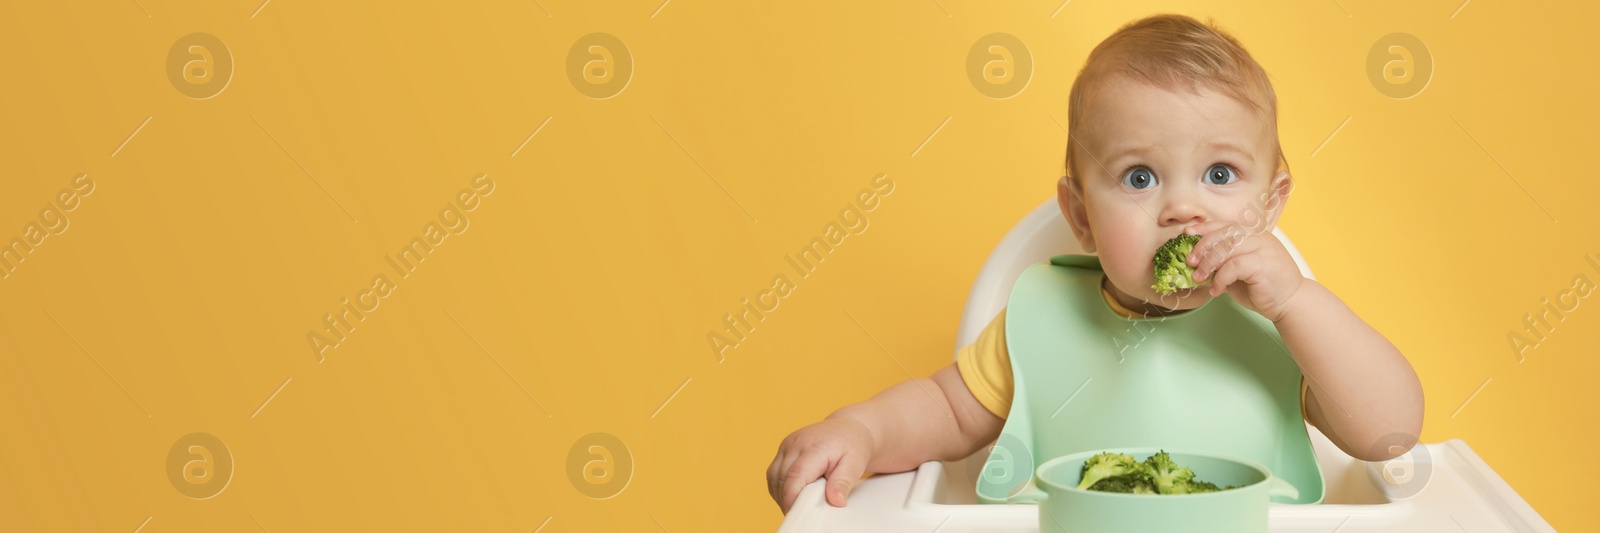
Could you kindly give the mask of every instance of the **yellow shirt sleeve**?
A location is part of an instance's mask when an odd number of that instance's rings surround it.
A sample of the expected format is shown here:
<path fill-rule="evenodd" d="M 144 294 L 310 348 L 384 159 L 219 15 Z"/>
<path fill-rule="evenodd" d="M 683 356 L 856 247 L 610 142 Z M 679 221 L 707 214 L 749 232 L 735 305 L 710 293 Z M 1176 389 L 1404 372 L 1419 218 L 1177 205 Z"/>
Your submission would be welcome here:
<path fill-rule="evenodd" d="M 1005 340 L 1005 325 L 1006 309 L 1002 310 L 980 333 L 976 341 L 958 350 L 956 364 L 963 381 L 978 402 L 990 412 L 1001 418 L 1006 418 L 1010 411 L 1013 394 L 1013 375 Z M 1139 316 L 1121 306 L 1102 286 L 1102 294 L 1112 309 L 1125 317 Z M 1309 386 L 1302 375 L 1300 391 L 1300 409 L 1303 420 L 1309 421 L 1305 399 Z"/>
<path fill-rule="evenodd" d="M 1005 341 L 1005 310 L 1004 309 L 981 331 L 976 341 L 959 350 L 956 362 L 958 370 L 964 382 L 978 402 L 997 417 L 1006 418 L 1009 414 L 1013 393 L 1013 376 Z"/>

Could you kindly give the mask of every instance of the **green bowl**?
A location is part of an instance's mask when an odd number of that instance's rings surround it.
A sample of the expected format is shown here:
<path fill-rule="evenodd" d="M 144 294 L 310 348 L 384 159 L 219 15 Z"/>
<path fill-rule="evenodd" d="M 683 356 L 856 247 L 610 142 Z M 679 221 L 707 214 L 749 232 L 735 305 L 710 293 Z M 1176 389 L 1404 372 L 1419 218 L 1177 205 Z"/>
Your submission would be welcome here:
<path fill-rule="evenodd" d="M 1160 531 L 1235 533 L 1267 533 L 1268 503 L 1273 496 L 1297 498 L 1298 492 L 1293 485 L 1273 475 L 1265 466 L 1247 459 L 1205 452 L 1166 449 L 1173 461 L 1194 471 L 1197 479 L 1213 483 L 1221 487 L 1234 486 L 1238 488 L 1203 494 L 1163 495 L 1114 493 L 1077 489 L 1084 462 L 1098 453 L 1107 452 L 1128 454 L 1141 461 L 1162 450 L 1156 448 L 1114 448 L 1073 454 L 1054 458 L 1040 465 L 1025 489 L 1007 499 L 1008 503 L 1036 502 L 1039 507 L 1040 533 L 1144 533 Z"/>

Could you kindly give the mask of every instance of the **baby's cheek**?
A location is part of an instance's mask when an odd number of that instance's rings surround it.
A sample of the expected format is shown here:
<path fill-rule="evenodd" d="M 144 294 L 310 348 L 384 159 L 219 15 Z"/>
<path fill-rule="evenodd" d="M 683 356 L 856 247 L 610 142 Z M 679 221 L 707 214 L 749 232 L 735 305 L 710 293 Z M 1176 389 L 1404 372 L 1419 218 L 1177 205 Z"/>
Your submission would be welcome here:
<path fill-rule="evenodd" d="M 1125 292 L 1135 293 L 1138 287 L 1149 284 L 1144 281 L 1150 270 L 1150 259 L 1143 251 L 1124 245 L 1111 247 L 1101 257 L 1102 267 L 1115 284 Z"/>
<path fill-rule="evenodd" d="M 1102 211 L 1095 214 L 1103 218 L 1095 220 L 1097 251 L 1102 268 L 1117 287 L 1130 294 L 1138 294 L 1139 287 L 1146 287 L 1152 283 L 1151 264 L 1154 248 L 1142 245 L 1151 238 L 1138 223 L 1130 222 L 1135 217 L 1144 216 L 1143 211 L 1113 212 Z"/>

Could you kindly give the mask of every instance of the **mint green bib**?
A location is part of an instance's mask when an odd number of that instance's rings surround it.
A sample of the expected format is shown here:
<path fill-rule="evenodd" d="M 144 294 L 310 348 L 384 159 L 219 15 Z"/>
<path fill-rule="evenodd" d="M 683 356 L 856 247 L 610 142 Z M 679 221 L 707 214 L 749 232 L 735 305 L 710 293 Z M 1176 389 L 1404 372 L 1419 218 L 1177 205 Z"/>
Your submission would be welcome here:
<path fill-rule="evenodd" d="M 1012 407 L 1002 433 L 976 484 L 979 501 L 998 504 L 1028 481 L 1034 468 L 1048 459 L 1079 452 L 1132 447 L 1152 447 L 1217 453 L 1253 459 L 1299 489 L 1299 499 L 1273 499 L 1279 503 L 1320 503 L 1326 488 L 1300 411 L 1300 369 L 1281 343 L 1273 323 L 1223 294 L 1200 307 L 1174 316 L 1126 319 L 1110 308 L 1101 293 L 1102 270 L 1097 257 L 1064 255 L 1030 267 L 1019 276 L 1007 304 L 1005 331 L 1014 384 Z"/>

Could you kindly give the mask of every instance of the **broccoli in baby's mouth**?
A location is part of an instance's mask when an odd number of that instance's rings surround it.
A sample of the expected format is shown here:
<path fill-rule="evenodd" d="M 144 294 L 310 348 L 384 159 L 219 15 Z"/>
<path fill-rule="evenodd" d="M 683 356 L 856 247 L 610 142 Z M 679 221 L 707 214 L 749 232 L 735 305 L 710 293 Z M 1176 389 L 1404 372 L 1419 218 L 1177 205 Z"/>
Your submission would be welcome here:
<path fill-rule="evenodd" d="M 1155 284 L 1151 287 L 1164 296 L 1182 289 L 1193 288 L 1204 284 L 1209 281 L 1197 283 L 1192 278 L 1195 269 L 1187 264 L 1187 258 L 1200 239 L 1200 235 L 1181 234 L 1160 246 L 1153 258 Z"/>

